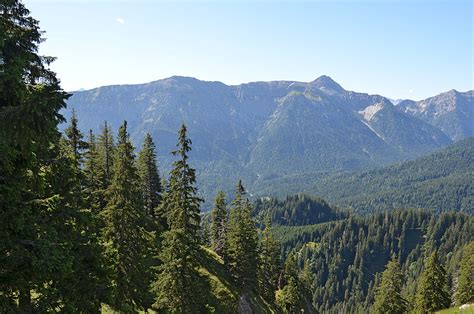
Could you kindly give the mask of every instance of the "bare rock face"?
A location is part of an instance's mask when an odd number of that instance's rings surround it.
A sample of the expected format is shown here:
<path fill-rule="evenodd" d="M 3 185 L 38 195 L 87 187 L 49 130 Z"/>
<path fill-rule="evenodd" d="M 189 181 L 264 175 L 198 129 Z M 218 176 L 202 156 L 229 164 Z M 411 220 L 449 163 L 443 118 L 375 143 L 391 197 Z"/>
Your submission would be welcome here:
<path fill-rule="evenodd" d="M 457 141 L 474 135 L 474 91 L 460 92 L 453 90 L 417 102 L 410 100 L 401 101 L 397 106 L 404 112 L 431 124 L 439 129 L 449 136 L 452 140 Z"/>

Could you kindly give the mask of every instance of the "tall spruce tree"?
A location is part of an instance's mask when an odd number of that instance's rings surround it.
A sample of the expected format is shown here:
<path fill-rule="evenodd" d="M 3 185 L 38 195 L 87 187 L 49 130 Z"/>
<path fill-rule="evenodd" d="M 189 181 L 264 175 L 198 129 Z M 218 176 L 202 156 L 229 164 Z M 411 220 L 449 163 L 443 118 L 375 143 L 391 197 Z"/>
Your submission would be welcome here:
<path fill-rule="evenodd" d="M 442 264 L 439 262 L 437 253 L 435 250 L 428 259 L 425 265 L 424 269 L 417 287 L 417 291 L 415 301 L 415 311 L 418 313 L 432 313 L 450 306 L 450 296 L 447 284 L 446 272 Z"/>
<path fill-rule="evenodd" d="M 457 305 L 460 305 L 468 303 L 474 303 L 474 241 L 472 241 L 464 247 L 462 251 L 462 258 L 460 263 L 458 280 L 455 295 L 455 300 Z"/>
<path fill-rule="evenodd" d="M 33 304 L 31 298 L 32 292 L 36 287 L 49 284 L 51 280 L 64 274 L 71 257 L 67 244 L 62 241 L 62 233 L 71 231 L 68 225 L 64 225 L 70 216 L 61 207 L 56 207 L 58 198 L 55 190 L 49 187 L 49 177 L 44 175 L 58 164 L 57 155 L 57 142 L 60 138 L 56 127 L 63 119 L 59 112 L 65 105 L 65 100 L 68 96 L 61 88 L 54 72 L 49 69 L 49 64 L 55 59 L 38 55 L 39 44 L 43 41 L 38 23 L 19 0 L 7 0 L 0 3 L 0 240 L 0 265 L 1 270 L 0 289 L 0 312 L 32 312 L 36 304 L 53 298 L 56 302 L 61 296 L 45 295 L 37 295 L 37 303 Z"/>
<path fill-rule="evenodd" d="M 398 260 L 394 257 L 387 265 L 386 269 L 382 274 L 381 282 L 377 289 L 374 304 L 372 309 L 373 313 L 387 313 L 398 314 L 407 313 L 408 309 L 407 302 L 401 294 L 403 286 L 403 277 Z"/>
<path fill-rule="evenodd" d="M 249 201 L 245 196 L 245 189 L 239 179 L 236 189 L 234 201 L 232 201 L 228 226 L 226 237 L 226 246 L 225 254 L 227 267 L 236 283 L 247 290 L 255 288 L 256 284 L 257 266 L 257 250 L 258 240 L 256 226 L 251 214 L 251 206 Z"/>
<path fill-rule="evenodd" d="M 188 154 L 191 149 L 191 140 L 187 138 L 187 131 L 186 126 L 182 125 L 178 133 L 177 150 L 172 153 L 179 158 L 173 164 L 169 180 L 169 188 L 161 206 L 167 217 L 169 229 L 162 234 L 162 249 L 158 257 L 162 263 L 158 268 L 159 273 L 156 280 L 150 287 L 155 294 L 155 307 L 164 311 L 176 313 L 190 313 L 202 311 L 199 307 L 199 292 L 196 288 L 199 247 L 200 205 L 201 199 L 197 196 L 195 170 L 189 165 Z"/>
<path fill-rule="evenodd" d="M 266 216 L 265 221 L 265 225 L 260 242 L 259 249 L 258 278 L 258 291 L 265 299 L 271 302 L 275 302 L 275 293 L 277 289 L 280 270 L 280 245 L 274 238 L 272 234 L 270 216 Z"/>
<path fill-rule="evenodd" d="M 107 189 L 112 179 L 113 171 L 114 154 L 115 150 L 115 145 L 112 131 L 110 127 L 106 121 L 105 121 L 98 139 L 97 146 L 97 152 L 98 162 L 100 166 L 98 169 L 99 170 L 98 175 L 103 190 Z"/>
<path fill-rule="evenodd" d="M 79 168 L 78 161 L 82 153 L 76 154 L 74 141 L 65 140 L 61 146 L 62 150 L 58 156 L 59 163 L 50 174 L 50 186 L 58 195 L 58 206 L 70 213 L 69 223 L 71 231 L 61 233 L 62 241 L 67 243 L 70 249 L 71 263 L 65 275 L 49 286 L 43 287 L 42 295 L 54 293 L 61 296 L 61 306 L 53 305 L 40 309 L 44 311 L 49 311 L 55 307 L 65 312 L 97 312 L 101 307 L 101 303 L 105 302 L 108 296 L 107 281 L 107 275 L 105 267 L 105 262 L 102 255 L 103 248 L 99 242 L 99 224 L 97 218 L 92 211 L 87 194 L 84 190 L 83 181 L 85 177 L 81 168 Z M 80 135 L 77 140 L 81 141 Z"/>
<path fill-rule="evenodd" d="M 103 238 L 106 246 L 105 252 L 112 272 L 112 307 L 126 312 L 138 309 L 147 309 L 151 304 L 151 296 L 148 292 L 149 277 L 150 273 L 148 269 L 148 248 L 152 242 L 151 236 L 144 228 L 147 218 L 144 210 L 139 187 L 139 180 L 135 166 L 133 150 L 127 131 L 127 124 L 125 121 L 119 130 L 114 160 L 113 178 L 107 191 L 107 205 L 102 213 L 104 218 Z"/>
<path fill-rule="evenodd" d="M 84 151 L 87 148 L 88 144 L 83 140 L 83 136 L 82 132 L 78 129 L 78 121 L 75 110 L 73 108 L 72 113 L 69 125 L 64 131 L 65 139 L 67 146 L 70 151 L 71 156 L 74 163 L 75 168 L 78 169 L 82 166 Z"/>
<path fill-rule="evenodd" d="M 211 224 L 210 228 L 211 238 L 211 244 L 212 248 L 219 256 L 223 257 L 225 242 L 227 223 L 227 212 L 226 197 L 225 192 L 219 191 L 215 199 L 213 207 L 211 211 Z"/>
<path fill-rule="evenodd" d="M 140 184 L 145 212 L 151 217 L 156 218 L 155 211 L 161 200 L 162 187 L 157 165 L 155 149 L 155 145 L 151 136 L 148 132 L 144 139 L 141 151 L 139 153 L 137 163 L 138 172 L 140 179 Z"/>
<path fill-rule="evenodd" d="M 104 195 L 105 194 L 101 193 L 102 186 L 99 178 L 100 166 L 98 154 L 97 141 L 95 136 L 92 130 L 89 130 L 89 135 L 87 143 L 87 149 L 84 155 L 84 159 L 85 195 L 88 200 L 89 206 L 95 214 L 98 212 L 104 202 Z"/>

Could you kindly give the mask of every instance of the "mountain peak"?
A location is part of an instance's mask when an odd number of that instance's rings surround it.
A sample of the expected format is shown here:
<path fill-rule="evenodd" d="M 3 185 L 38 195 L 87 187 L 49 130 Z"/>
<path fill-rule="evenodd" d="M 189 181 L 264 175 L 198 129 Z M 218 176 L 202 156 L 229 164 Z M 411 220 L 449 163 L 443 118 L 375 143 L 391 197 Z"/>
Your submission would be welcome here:
<path fill-rule="evenodd" d="M 322 75 L 310 83 L 313 86 L 319 89 L 323 89 L 341 92 L 345 90 L 336 82 L 330 77 L 325 75 Z"/>

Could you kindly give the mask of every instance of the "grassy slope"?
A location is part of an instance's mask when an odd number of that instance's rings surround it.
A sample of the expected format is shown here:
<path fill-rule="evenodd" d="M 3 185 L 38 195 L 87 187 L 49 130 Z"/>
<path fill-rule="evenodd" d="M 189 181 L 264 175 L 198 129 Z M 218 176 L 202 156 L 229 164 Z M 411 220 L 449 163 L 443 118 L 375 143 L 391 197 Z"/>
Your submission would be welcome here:
<path fill-rule="evenodd" d="M 459 307 L 455 307 L 443 310 L 436 312 L 438 314 L 456 314 L 460 313 L 465 314 L 474 314 L 474 304 L 471 304 L 471 306 L 465 309 L 460 309 Z"/>
<path fill-rule="evenodd" d="M 208 291 L 212 292 L 201 300 L 207 304 L 208 313 L 237 313 L 237 309 L 240 291 L 233 283 L 229 275 L 224 266 L 223 260 L 212 250 L 202 247 L 201 266 L 198 270 L 201 280 L 196 283 L 196 289 L 201 289 L 201 291 Z M 277 313 L 274 307 L 267 303 L 258 295 L 251 293 L 249 297 L 254 313 Z M 104 304 L 102 312 L 108 314 L 117 313 Z M 148 313 L 155 313 L 153 310 Z"/>

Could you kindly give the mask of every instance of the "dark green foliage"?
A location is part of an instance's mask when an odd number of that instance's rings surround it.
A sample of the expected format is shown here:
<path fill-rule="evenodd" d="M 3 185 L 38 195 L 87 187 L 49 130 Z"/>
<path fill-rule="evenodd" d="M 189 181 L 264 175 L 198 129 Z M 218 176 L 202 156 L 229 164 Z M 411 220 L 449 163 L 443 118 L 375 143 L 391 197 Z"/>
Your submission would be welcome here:
<path fill-rule="evenodd" d="M 78 129 L 78 120 L 75 112 L 73 109 L 69 125 L 64 131 L 66 146 L 69 150 L 76 169 L 78 169 L 82 166 L 84 151 L 88 146 L 87 142 L 83 141 L 83 136 L 82 132 Z"/>
<path fill-rule="evenodd" d="M 284 256 L 288 255 L 290 251 L 295 249 L 299 249 L 309 243 L 316 243 L 320 242 L 322 235 L 329 231 L 330 227 L 331 229 L 336 222 L 328 222 L 314 225 L 296 226 L 274 226 L 272 231 L 275 236 L 276 240 L 279 242 Z"/>
<path fill-rule="evenodd" d="M 280 245 L 274 238 L 272 233 L 270 220 L 268 217 L 265 221 L 265 226 L 259 243 L 258 268 L 257 277 L 258 275 L 258 291 L 268 302 L 275 302 L 275 292 L 277 288 L 280 271 Z"/>
<path fill-rule="evenodd" d="M 467 138 L 441 151 L 419 159 L 375 170 L 366 171 L 357 173 L 346 173 L 324 177 L 312 182 L 314 187 L 305 189 L 315 195 L 320 195 L 334 203 L 343 206 L 349 206 L 359 211 L 366 212 L 400 208 L 415 207 L 429 208 L 436 210 L 454 210 L 472 212 L 474 208 L 474 186 L 472 182 L 472 174 L 474 170 L 474 138 Z"/>
<path fill-rule="evenodd" d="M 256 288 L 257 261 L 257 232 L 254 220 L 251 215 L 251 204 L 245 196 L 245 190 L 239 179 L 236 189 L 234 201 L 232 201 L 229 220 L 226 237 L 226 245 L 224 254 L 226 258 L 225 262 L 232 276 L 237 284 L 246 289 Z"/>
<path fill-rule="evenodd" d="M 297 194 L 299 195 L 288 196 L 282 201 L 274 198 L 266 199 L 258 199 L 255 203 L 255 212 L 258 216 L 269 215 L 272 222 L 281 225 L 309 225 L 346 218 L 347 217 L 347 213 L 330 206 L 323 199 L 302 194 Z"/>
<path fill-rule="evenodd" d="M 434 251 L 426 262 L 425 266 L 417 287 L 417 292 L 415 300 L 415 311 L 418 313 L 432 313 L 450 306 L 450 296 L 448 288 L 448 284 L 446 276 L 446 272 L 443 266 L 440 262 L 436 251 Z"/>
<path fill-rule="evenodd" d="M 119 131 L 113 166 L 113 175 L 111 183 L 107 190 L 107 205 L 102 213 L 105 223 L 103 231 L 103 238 L 106 246 L 105 253 L 112 272 L 112 294 L 111 305 L 119 310 L 128 311 L 132 309 L 147 309 L 151 304 L 151 297 L 148 292 L 149 275 L 147 252 L 152 242 L 151 236 L 145 229 L 147 215 L 144 210 L 139 187 L 139 179 L 136 171 L 132 145 L 127 132 L 127 125 L 125 121 Z"/>
<path fill-rule="evenodd" d="M 397 255 L 403 272 L 406 277 L 402 294 L 409 302 L 414 303 L 410 296 L 415 295 L 416 285 L 420 278 L 424 251 L 430 252 L 437 249 L 442 258 L 441 262 L 447 264 L 449 284 L 451 288 L 454 269 L 452 266 L 458 263 L 456 252 L 467 242 L 472 241 L 474 226 L 474 220 L 472 216 L 459 213 L 451 213 L 435 214 L 431 211 L 415 210 L 399 210 L 390 212 L 371 215 L 367 217 L 355 217 L 329 224 L 317 241 L 316 249 L 311 252 L 312 266 L 314 274 L 313 303 L 317 311 L 335 311 L 354 312 L 358 311 L 367 312 L 370 306 L 374 301 L 374 289 L 378 284 L 376 280 L 376 274 L 381 273 L 393 254 Z M 304 255 L 298 263 L 299 267 L 303 267 Z"/>
<path fill-rule="evenodd" d="M 459 268 L 459 274 L 458 278 L 456 291 L 455 296 L 456 304 L 460 305 L 474 302 L 474 241 L 472 241 L 463 248 L 462 253 L 462 257 Z"/>
<path fill-rule="evenodd" d="M 198 279 L 197 269 L 198 265 L 199 248 L 200 198 L 196 196 L 195 179 L 195 170 L 188 164 L 188 154 L 191 149 L 191 141 L 187 137 L 187 129 L 183 124 L 178 135 L 177 150 L 172 153 L 179 158 L 173 164 L 173 168 L 170 174 L 169 185 L 169 190 L 164 198 L 162 207 L 167 217 L 169 229 L 162 234 L 162 249 L 158 256 L 162 264 L 158 267 L 159 273 L 157 278 L 150 287 L 155 294 L 155 302 L 154 306 L 161 310 L 178 313 L 189 313 L 202 310 L 199 300 L 200 291 L 194 285 Z"/>
<path fill-rule="evenodd" d="M 35 292 L 45 296 L 54 292 L 57 296 L 61 296 L 61 306 L 63 312 L 96 312 L 101 308 L 101 303 L 107 300 L 108 294 L 106 263 L 102 255 L 103 248 L 99 242 L 99 222 L 89 206 L 83 190 L 84 180 L 82 170 L 78 169 L 77 159 L 74 155 L 71 142 L 67 141 L 66 146 L 59 156 L 61 163 L 51 174 L 51 185 L 58 195 L 58 207 L 63 208 L 63 215 L 69 214 L 68 223 L 71 229 L 70 233 L 65 232 L 64 226 L 58 226 L 56 232 L 62 230 L 61 240 L 69 245 L 71 260 L 68 270 L 64 277 L 49 286 L 37 288 Z M 52 311 L 55 307 L 53 303 L 48 305 L 47 309 Z M 47 306 L 43 302 L 41 306 Z M 77 139 L 81 141 L 80 135 Z"/>
<path fill-rule="evenodd" d="M 98 177 L 101 184 L 103 190 L 107 189 L 112 179 L 113 173 L 113 165 L 115 150 L 115 145 L 112 132 L 106 120 L 102 128 L 102 132 L 99 136 L 97 143 L 97 155 L 99 167 Z"/>
<path fill-rule="evenodd" d="M 226 206 L 226 196 L 223 191 L 219 191 L 215 199 L 214 205 L 211 211 L 211 223 L 210 227 L 211 243 L 212 248 L 218 255 L 222 257 L 224 252 L 225 242 L 227 223 L 227 215 L 228 215 Z"/>
<path fill-rule="evenodd" d="M 143 203 L 145 207 L 145 211 L 151 218 L 156 218 L 155 210 L 160 203 L 161 199 L 162 187 L 157 165 L 155 149 L 155 145 L 150 134 L 148 132 L 143 142 L 141 151 L 139 153 L 137 163 L 137 167 L 140 180 L 140 187 L 143 199 Z"/>
<path fill-rule="evenodd" d="M 85 179 L 84 190 L 84 196 L 86 197 L 90 207 L 93 212 L 96 213 L 101 209 L 102 209 L 105 203 L 104 200 L 105 196 L 102 187 L 99 176 L 101 165 L 99 161 L 98 146 L 94 133 L 90 129 L 87 145 L 87 150 L 84 155 L 84 175 Z"/>
<path fill-rule="evenodd" d="M 88 143 L 84 142 L 82 134 L 77 128 L 78 118 L 73 114 L 69 126 L 65 131 L 65 135 L 60 141 L 62 151 L 60 155 L 62 162 L 67 164 L 62 166 L 52 178 L 57 186 L 63 208 L 69 208 L 71 213 L 73 232 L 69 238 L 73 260 L 70 272 L 66 278 L 57 283 L 56 288 L 58 292 L 68 293 L 63 299 L 64 311 L 74 311 L 80 309 L 84 311 L 97 311 L 108 295 L 107 282 L 107 275 L 105 267 L 105 261 L 102 255 L 103 248 L 99 243 L 99 231 L 100 223 L 93 210 L 94 204 L 88 194 L 90 190 L 89 179 L 82 168 L 84 150 L 88 147 Z M 50 292 L 53 287 L 47 288 Z"/>
<path fill-rule="evenodd" d="M 304 285 L 300 280 L 300 274 L 297 257 L 295 252 L 291 252 L 287 258 L 284 266 L 283 277 L 280 281 L 281 288 L 277 290 L 275 295 L 276 303 L 284 313 L 295 313 L 302 312 L 307 309 L 309 313 L 314 311 L 311 306 L 308 307 L 307 297 Z"/>
<path fill-rule="evenodd" d="M 387 265 L 386 269 L 382 274 L 381 282 L 376 291 L 375 300 L 372 310 L 373 313 L 382 314 L 400 314 L 407 313 L 408 307 L 406 301 L 401 294 L 404 281 L 403 282 L 404 277 L 401 271 L 399 261 L 394 257 Z"/>
<path fill-rule="evenodd" d="M 93 256 L 97 246 L 95 241 L 89 242 L 91 235 L 85 222 L 88 217 L 78 205 L 78 182 L 69 156 L 62 154 L 59 149 L 59 134 L 56 127 L 63 119 L 59 112 L 68 96 L 60 87 L 54 73 L 48 69 L 53 58 L 37 55 L 38 46 L 42 40 L 38 22 L 29 16 L 29 12 L 20 1 L 8 0 L 0 3 L 0 122 L 0 253 L 0 312 L 11 313 L 19 312 L 72 311 L 93 311 L 98 309 L 100 294 L 80 293 L 87 290 L 96 288 L 95 270 L 81 263 L 87 259 L 96 266 L 94 261 L 87 256 L 79 257 L 75 250 L 87 244 Z M 79 277 L 79 273 L 87 268 L 93 278 L 88 282 Z"/>
<path fill-rule="evenodd" d="M 300 305 L 300 300 L 299 289 L 295 279 L 291 277 L 283 288 L 283 289 L 276 292 L 276 303 L 284 313 L 295 313 L 300 312 L 299 303 Z"/>

